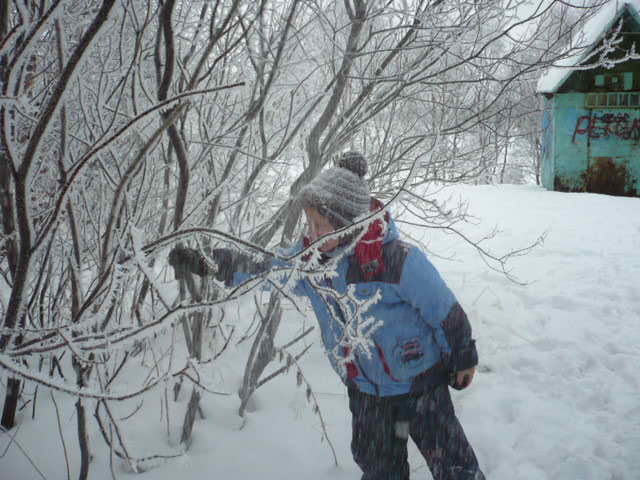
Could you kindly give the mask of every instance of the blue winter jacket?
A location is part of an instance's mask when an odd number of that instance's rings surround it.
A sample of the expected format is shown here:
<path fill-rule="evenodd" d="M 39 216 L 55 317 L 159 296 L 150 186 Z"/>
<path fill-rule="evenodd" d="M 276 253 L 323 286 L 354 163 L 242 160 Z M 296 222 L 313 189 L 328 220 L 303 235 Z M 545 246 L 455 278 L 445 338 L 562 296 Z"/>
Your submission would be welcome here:
<path fill-rule="evenodd" d="M 365 281 L 354 255 L 344 255 L 338 262 L 336 268 L 337 275 L 315 283 L 323 287 L 332 289 L 342 296 L 350 285 L 354 286 L 356 299 L 364 300 L 380 292 L 381 299 L 369 307 L 363 318 L 372 317 L 381 325 L 372 334 L 370 348 L 358 347 L 352 349 L 340 343 L 344 330 L 345 320 L 351 313 L 343 310 L 331 296 L 319 292 L 308 279 L 300 280 L 293 291 L 309 298 L 320 327 L 322 339 L 332 365 L 347 385 L 368 394 L 380 396 L 389 396 L 424 391 L 437 385 L 448 383 L 450 374 L 475 366 L 478 359 L 469 321 L 455 297 L 421 249 L 400 240 L 394 222 L 389 220 L 381 254 L 386 269 L 371 281 Z M 228 284 L 237 282 L 247 276 L 239 274 L 236 262 L 227 249 L 216 249 L 213 253 L 220 261 L 217 277 Z M 254 266 L 242 270 L 256 272 L 264 269 Z M 235 272 L 235 279 L 230 277 L 230 272 Z"/>

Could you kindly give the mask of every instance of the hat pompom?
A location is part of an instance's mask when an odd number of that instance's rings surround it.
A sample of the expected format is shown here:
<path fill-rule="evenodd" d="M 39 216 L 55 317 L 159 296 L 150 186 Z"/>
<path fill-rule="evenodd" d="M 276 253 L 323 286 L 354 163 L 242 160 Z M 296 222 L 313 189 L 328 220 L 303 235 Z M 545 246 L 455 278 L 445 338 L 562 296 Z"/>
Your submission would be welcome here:
<path fill-rule="evenodd" d="M 346 169 L 354 173 L 363 179 L 366 174 L 368 167 L 367 162 L 364 156 L 359 152 L 354 151 L 350 151 L 342 154 L 338 161 L 338 167 Z"/>

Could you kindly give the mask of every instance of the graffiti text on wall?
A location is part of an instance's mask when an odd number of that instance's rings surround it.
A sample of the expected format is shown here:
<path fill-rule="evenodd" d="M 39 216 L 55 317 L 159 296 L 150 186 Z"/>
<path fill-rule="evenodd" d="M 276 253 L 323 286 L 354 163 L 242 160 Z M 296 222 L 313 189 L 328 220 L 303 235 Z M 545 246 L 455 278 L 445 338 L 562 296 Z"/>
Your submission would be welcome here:
<path fill-rule="evenodd" d="M 610 113 L 590 116 L 586 115 L 580 116 L 577 120 L 573 135 L 572 141 L 575 143 L 577 135 L 586 135 L 591 139 L 606 138 L 614 136 L 626 140 L 640 140 L 640 118 L 631 119 L 629 113 L 620 113 L 616 114 Z"/>

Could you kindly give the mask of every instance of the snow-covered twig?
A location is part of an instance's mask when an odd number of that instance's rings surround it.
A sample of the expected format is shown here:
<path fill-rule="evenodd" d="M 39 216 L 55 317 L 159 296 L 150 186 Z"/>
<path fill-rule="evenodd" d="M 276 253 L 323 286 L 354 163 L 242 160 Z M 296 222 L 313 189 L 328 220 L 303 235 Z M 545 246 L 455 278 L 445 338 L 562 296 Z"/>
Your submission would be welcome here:
<path fill-rule="evenodd" d="M 99 402 L 94 413 L 94 418 L 95 418 L 102 436 L 106 443 L 113 449 L 113 453 L 120 458 L 127 460 L 124 454 L 113 447 L 112 440 L 112 436 L 108 435 L 103 422 L 98 412 L 101 403 Z M 178 452 L 180 453 L 168 454 L 160 454 L 137 458 L 129 458 L 135 464 L 139 471 L 145 471 L 142 467 L 143 463 L 155 460 L 166 460 L 181 457 L 185 452 Z"/>
<path fill-rule="evenodd" d="M 54 405 L 56 413 L 56 417 L 58 430 L 63 450 L 65 461 L 67 476 L 67 480 L 70 480 L 70 467 L 67 449 L 64 438 L 60 417 L 60 413 L 58 405 L 55 399 L 53 391 L 50 391 L 51 400 Z"/>
<path fill-rule="evenodd" d="M 306 386 L 305 394 L 307 401 L 311 403 L 313 413 L 318 416 L 323 433 L 321 438 L 326 440 L 331 450 L 333 457 L 335 466 L 338 466 L 338 461 L 334 446 L 329 437 L 326 429 L 326 425 L 320 409 L 319 403 L 311 386 L 304 374 L 300 366 L 296 357 L 281 349 L 278 350 L 281 361 L 286 361 L 285 369 L 288 370 L 291 365 L 295 365 L 296 369 L 296 383 L 299 388 L 304 382 L 305 388 Z"/>
<path fill-rule="evenodd" d="M 258 381 L 256 385 L 256 390 L 262 386 L 269 381 L 283 373 L 287 372 L 290 366 L 284 366 L 263 378 Z M 313 344 L 310 344 L 294 357 L 296 361 L 300 360 L 305 353 L 310 349 Z"/>
<path fill-rule="evenodd" d="M 15 444 L 15 445 L 25 457 L 43 480 L 47 480 L 47 478 L 36 464 L 34 460 L 31 457 L 25 450 L 15 437 L 16 437 L 20 429 L 19 426 L 15 431 L 8 443 L 6 448 L 2 455 L 0 455 L 0 458 L 4 456 L 8 450 L 11 445 Z M 0 433 L 7 435 L 10 433 L 4 429 L 4 427 L 0 426 Z"/>

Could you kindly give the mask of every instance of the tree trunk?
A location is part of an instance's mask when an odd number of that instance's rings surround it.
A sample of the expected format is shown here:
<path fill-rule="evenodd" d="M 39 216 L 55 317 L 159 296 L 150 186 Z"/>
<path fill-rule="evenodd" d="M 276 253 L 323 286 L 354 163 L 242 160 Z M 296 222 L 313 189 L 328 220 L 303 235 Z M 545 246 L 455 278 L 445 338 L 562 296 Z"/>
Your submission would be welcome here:
<path fill-rule="evenodd" d="M 81 463 L 79 476 L 79 480 L 87 480 L 88 478 L 90 458 L 89 444 L 86 426 L 86 412 L 81 398 L 78 398 L 75 405 L 76 407 L 76 411 L 78 431 L 78 437 L 81 456 Z"/>
<path fill-rule="evenodd" d="M 0 212 L 2 212 L 2 233 L 8 237 L 3 246 L 7 259 L 12 278 L 15 273 L 17 254 L 15 242 L 12 235 L 15 231 L 11 193 L 11 182 L 12 178 L 5 144 L 0 145 Z M 20 389 L 20 380 L 11 377 L 7 383 L 7 388 L 3 410 L 1 424 L 6 430 L 14 427 Z M 0 6 L 0 41 L 4 39 L 8 29 L 9 13 L 8 2 L 3 2 Z M 0 59 L 0 94 L 6 95 L 6 69 L 7 59 L 4 54 Z M 0 108 L 0 131 L 4 131 L 4 108 Z"/>
<path fill-rule="evenodd" d="M 4 242 L 4 248 L 10 270 L 11 278 L 14 278 L 16 269 L 17 257 L 17 253 L 16 244 L 12 234 L 15 232 L 15 227 L 13 215 L 13 205 L 11 195 L 11 173 L 8 164 L 9 160 L 6 155 L 4 145 L 0 146 L 0 212 L 2 212 L 2 232 L 8 237 Z M 14 425 L 19 396 L 21 381 L 15 378 L 10 378 L 7 383 L 7 387 L 2 415 L 1 425 L 7 429 L 11 429 Z M 4 117 L 4 109 L 0 107 L 0 132 L 4 129 L 3 121 Z M 2 75 L 2 65 L 5 61 L 4 57 L 0 59 L 0 75 Z"/>
<path fill-rule="evenodd" d="M 280 298 L 277 292 L 271 293 L 269 304 L 266 315 L 262 319 L 262 324 L 260 329 L 254 340 L 252 347 L 246 366 L 242 385 L 238 393 L 241 403 L 239 410 L 239 415 L 243 417 L 248 403 L 265 368 L 271 361 L 275 355 L 274 344 L 274 339 L 281 321 L 281 317 Z"/>
<path fill-rule="evenodd" d="M 7 389 L 3 411 L 1 424 L 6 429 L 11 429 L 15 424 L 15 415 L 17 410 L 20 391 L 21 381 L 15 378 L 10 378 L 7 383 Z"/>
<path fill-rule="evenodd" d="M 183 424 L 183 427 L 181 437 L 181 442 L 188 449 L 190 445 L 192 432 L 195 421 L 196 415 L 200 408 L 199 404 L 201 396 L 200 392 L 198 390 L 197 386 L 194 385 L 188 405 Z"/>
<path fill-rule="evenodd" d="M 202 358 L 202 349 L 204 325 L 206 320 L 204 312 L 197 312 L 182 319 L 185 337 L 190 357 L 195 359 L 199 362 Z M 201 395 L 199 391 L 198 385 L 194 385 L 185 415 L 180 442 L 188 449 L 191 442 L 191 436 L 196 417 L 196 412 L 201 411 L 200 402 Z M 180 292 L 181 300 L 185 300 L 185 293 L 188 288 L 190 297 L 196 301 L 200 301 L 207 298 L 208 292 L 206 281 L 202 281 L 200 291 L 197 290 L 193 276 L 189 273 L 187 277 L 180 280 Z M 178 384 L 177 388 L 174 392 L 177 399 L 181 384 Z"/>

